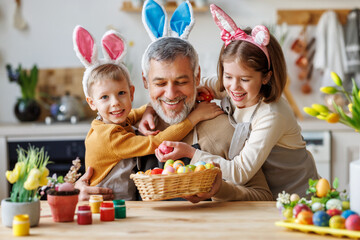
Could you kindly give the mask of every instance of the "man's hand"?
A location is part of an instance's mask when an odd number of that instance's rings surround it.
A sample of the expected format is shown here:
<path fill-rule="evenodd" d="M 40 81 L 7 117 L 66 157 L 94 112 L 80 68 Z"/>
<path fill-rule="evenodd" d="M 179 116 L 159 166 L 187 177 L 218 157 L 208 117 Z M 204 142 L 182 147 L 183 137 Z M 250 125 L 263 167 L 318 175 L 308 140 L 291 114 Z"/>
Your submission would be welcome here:
<path fill-rule="evenodd" d="M 103 195 L 103 199 L 105 200 L 109 200 L 113 199 L 112 189 L 108 188 L 97 187 L 93 187 L 89 186 L 89 183 L 91 178 L 93 174 L 93 168 L 89 167 L 88 168 L 85 174 L 77 180 L 74 187 L 80 190 L 79 198 L 79 201 L 85 201 L 89 200 L 91 194 L 92 195 Z"/>
<path fill-rule="evenodd" d="M 222 183 L 222 172 L 220 171 L 217 175 L 215 179 L 211 190 L 207 193 L 202 193 L 195 195 L 182 197 L 185 199 L 193 203 L 197 203 L 201 201 L 203 201 L 212 197 L 218 192 L 221 187 Z M 219 167 L 219 165 L 214 163 L 215 167 Z"/>

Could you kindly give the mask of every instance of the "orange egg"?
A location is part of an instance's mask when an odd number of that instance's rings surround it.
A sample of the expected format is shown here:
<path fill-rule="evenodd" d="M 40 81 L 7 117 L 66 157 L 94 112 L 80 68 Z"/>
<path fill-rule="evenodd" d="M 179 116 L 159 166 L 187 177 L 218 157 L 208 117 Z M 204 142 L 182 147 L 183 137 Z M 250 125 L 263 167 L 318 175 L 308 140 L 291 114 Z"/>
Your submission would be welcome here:
<path fill-rule="evenodd" d="M 331 188 L 329 183 L 327 179 L 321 178 L 316 185 L 316 195 L 321 198 L 321 197 L 325 197 L 328 193 L 330 189 Z"/>
<path fill-rule="evenodd" d="M 313 224 L 312 217 L 313 219 L 313 213 L 310 211 L 303 211 L 301 212 L 297 215 L 296 222 L 300 224 L 310 225 Z"/>
<path fill-rule="evenodd" d="M 200 165 L 196 166 L 196 167 L 194 171 L 195 172 L 201 171 L 206 169 L 207 168 L 203 165 Z"/>

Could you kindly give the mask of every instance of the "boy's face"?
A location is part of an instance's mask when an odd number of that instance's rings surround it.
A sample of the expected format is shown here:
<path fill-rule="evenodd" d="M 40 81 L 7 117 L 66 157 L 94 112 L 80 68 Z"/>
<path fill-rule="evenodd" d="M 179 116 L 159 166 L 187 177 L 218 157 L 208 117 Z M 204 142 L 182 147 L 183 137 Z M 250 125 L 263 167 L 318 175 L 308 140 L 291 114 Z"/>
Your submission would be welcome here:
<path fill-rule="evenodd" d="M 196 92 L 196 86 L 199 85 L 200 75 L 194 78 L 194 72 L 192 69 L 190 61 L 187 57 L 178 56 L 173 62 L 157 61 L 152 59 L 150 62 L 150 66 L 147 79 L 143 78 L 145 88 L 149 89 L 151 102 L 158 115 L 166 122 L 172 124 L 182 121 L 190 112 L 195 102 Z"/>
<path fill-rule="evenodd" d="M 117 81 L 110 79 L 102 79 L 104 80 L 98 81 L 91 86 L 90 92 L 90 96 L 86 99 L 91 109 L 95 111 L 98 111 L 102 118 L 104 123 L 111 124 L 124 124 L 127 117 L 131 110 L 134 93 L 134 86 L 129 86 L 128 82 L 124 79 Z"/>

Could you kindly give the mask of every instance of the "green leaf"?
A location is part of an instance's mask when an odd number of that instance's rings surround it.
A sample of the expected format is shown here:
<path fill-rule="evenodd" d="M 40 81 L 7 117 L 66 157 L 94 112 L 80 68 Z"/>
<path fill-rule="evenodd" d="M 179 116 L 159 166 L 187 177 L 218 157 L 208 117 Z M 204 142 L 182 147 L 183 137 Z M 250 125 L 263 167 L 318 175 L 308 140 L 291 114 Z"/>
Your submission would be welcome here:
<path fill-rule="evenodd" d="M 339 181 L 338 177 L 335 177 L 334 181 L 333 182 L 333 188 L 336 189 L 337 189 L 339 185 Z"/>

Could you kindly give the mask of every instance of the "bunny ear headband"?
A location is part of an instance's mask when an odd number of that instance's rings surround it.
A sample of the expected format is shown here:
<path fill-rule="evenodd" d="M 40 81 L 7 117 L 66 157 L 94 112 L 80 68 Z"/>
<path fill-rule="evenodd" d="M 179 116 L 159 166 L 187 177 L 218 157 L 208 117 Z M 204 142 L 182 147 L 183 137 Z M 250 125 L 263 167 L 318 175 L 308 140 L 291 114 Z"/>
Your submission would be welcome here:
<path fill-rule="evenodd" d="M 270 60 L 267 48 L 266 46 L 269 44 L 270 39 L 270 35 L 269 31 L 265 26 L 261 25 L 254 27 L 250 35 L 246 34 L 244 31 L 237 27 L 237 26 L 230 16 L 229 16 L 220 8 L 214 4 L 210 4 L 210 10 L 212 14 L 214 20 L 216 24 L 221 30 L 221 38 L 224 42 L 226 48 L 233 40 L 241 40 L 246 41 L 255 45 L 261 49 L 267 57 L 268 63 L 268 69 L 270 69 Z"/>
<path fill-rule="evenodd" d="M 122 60 L 126 53 L 126 46 L 125 42 L 119 33 L 113 30 L 107 31 L 102 38 L 102 49 L 104 57 L 103 59 L 98 59 L 97 53 L 97 49 L 95 41 L 91 34 L 87 30 L 80 26 L 76 26 L 73 32 L 73 39 L 74 49 L 77 56 L 85 67 L 86 69 L 84 73 L 82 84 L 83 84 L 83 89 L 86 97 L 89 97 L 88 93 L 87 84 L 90 75 L 93 69 L 101 65 L 109 63 L 119 65 L 128 73 L 127 68 L 123 65 Z"/>
<path fill-rule="evenodd" d="M 168 29 L 167 14 L 163 6 L 160 5 L 157 1 L 153 0 L 146 0 L 144 3 L 142 13 L 142 20 L 146 30 L 150 37 L 153 42 L 162 37 L 177 37 L 186 40 L 194 24 L 192 5 L 187 1 L 180 4 L 174 12 L 170 20 L 170 32 Z"/>

